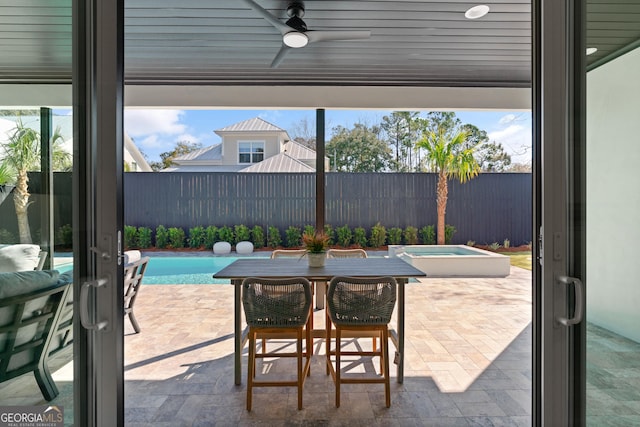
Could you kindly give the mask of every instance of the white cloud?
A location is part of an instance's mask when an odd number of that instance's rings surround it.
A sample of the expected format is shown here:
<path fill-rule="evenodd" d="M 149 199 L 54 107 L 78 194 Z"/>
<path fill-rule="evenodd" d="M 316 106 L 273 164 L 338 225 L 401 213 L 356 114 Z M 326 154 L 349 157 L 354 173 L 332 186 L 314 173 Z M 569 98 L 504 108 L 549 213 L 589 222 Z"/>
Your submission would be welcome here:
<path fill-rule="evenodd" d="M 179 135 L 176 139 L 176 141 L 187 141 L 192 143 L 196 143 L 200 142 L 200 138 L 195 136 L 188 133 L 184 133 L 186 134 Z"/>
<path fill-rule="evenodd" d="M 517 116 L 514 114 L 508 114 L 500 118 L 499 123 L 500 124 L 502 125 L 509 124 L 517 120 Z"/>
<path fill-rule="evenodd" d="M 532 138 L 531 128 L 520 124 L 511 124 L 505 128 L 488 133 L 490 140 L 502 144 L 505 149 L 512 157 L 512 163 L 530 163 L 532 154 L 531 152 Z"/>
<path fill-rule="evenodd" d="M 184 115 L 184 111 L 180 110 L 157 109 L 151 110 L 126 109 L 124 113 L 124 126 L 125 130 L 132 138 L 150 135 L 175 135 L 183 133 L 187 130 L 186 126 L 180 122 Z"/>

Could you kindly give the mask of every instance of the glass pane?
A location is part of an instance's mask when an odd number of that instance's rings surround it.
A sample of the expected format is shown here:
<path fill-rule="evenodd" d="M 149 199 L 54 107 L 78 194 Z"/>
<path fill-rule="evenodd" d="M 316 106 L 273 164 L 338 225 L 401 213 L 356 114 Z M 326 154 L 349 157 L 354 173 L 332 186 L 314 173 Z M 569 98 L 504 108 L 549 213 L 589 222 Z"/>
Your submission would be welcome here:
<path fill-rule="evenodd" d="M 8 294 L 4 293 L 0 305 L 0 327 L 5 328 L 0 334 L 0 341 L 5 347 L 0 350 L 7 350 L 7 327 L 17 330 L 17 344 L 52 337 L 48 347 L 16 355 L 6 371 L 0 367 L 0 406 L 55 406 L 63 412 L 65 425 L 73 425 L 73 359 L 72 312 L 73 290 L 71 285 L 73 264 L 72 249 L 72 199 L 71 195 L 72 161 L 72 122 L 71 109 L 61 110 L 41 109 L 39 105 L 17 111 L 9 107 L 0 107 L 0 175 L 0 287 L 19 282 L 14 272 L 19 271 L 29 275 L 29 289 L 36 292 L 58 283 L 62 284 L 59 292 L 40 300 L 48 304 L 39 304 L 23 290 L 14 293 L 29 302 L 22 321 L 34 320 L 34 313 L 60 313 L 57 323 L 44 322 L 39 330 L 22 327 L 9 316 L 20 306 L 18 301 L 8 304 Z M 36 380 L 37 361 L 42 353 L 44 364 L 51 372 L 53 381 Z M 53 165 L 41 164 L 44 151 L 42 141 L 51 141 Z M 35 361 L 35 365 L 20 375 L 16 368 Z M 52 166 L 53 173 L 46 172 Z M 1 365 L 6 366 L 3 358 Z"/>
<path fill-rule="evenodd" d="M 242 152 L 239 156 L 239 163 L 250 163 L 251 157 L 251 155 L 249 154 L 242 154 Z"/>
<path fill-rule="evenodd" d="M 588 31 L 587 48 L 601 48 L 586 59 L 590 65 L 587 75 L 587 148 L 586 152 L 587 250 L 587 320 L 587 424 L 592 426 L 609 425 L 640 425 L 640 334 L 640 311 L 638 305 L 640 294 L 637 277 L 637 243 L 640 238 L 640 224 L 637 219 L 640 208 L 640 197 L 637 189 L 640 185 L 640 176 L 637 172 L 640 153 L 637 137 L 637 123 L 640 112 L 640 87 L 637 83 L 637 76 L 640 71 L 640 49 L 635 49 L 599 66 L 593 66 L 593 62 L 602 58 L 601 51 L 607 47 L 593 44 Z"/>

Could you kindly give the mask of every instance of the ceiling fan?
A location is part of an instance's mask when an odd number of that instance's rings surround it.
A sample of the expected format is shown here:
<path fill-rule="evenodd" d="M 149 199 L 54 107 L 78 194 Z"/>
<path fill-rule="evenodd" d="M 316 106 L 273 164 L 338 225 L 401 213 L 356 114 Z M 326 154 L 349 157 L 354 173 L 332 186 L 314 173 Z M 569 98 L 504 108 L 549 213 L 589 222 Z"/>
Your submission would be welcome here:
<path fill-rule="evenodd" d="M 339 40 L 351 40 L 366 39 L 370 37 L 371 32 L 367 30 L 358 31 L 354 30 L 318 31 L 308 30 L 306 25 L 302 18 L 305 12 L 304 3 L 301 1 L 293 1 L 289 3 L 286 12 L 290 19 L 284 23 L 255 2 L 254 0 L 243 0 L 247 4 L 278 30 L 282 35 L 282 46 L 271 64 L 271 68 L 276 68 L 281 63 L 288 51 L 292 48 L 301 48 L 310 43 Z"/>

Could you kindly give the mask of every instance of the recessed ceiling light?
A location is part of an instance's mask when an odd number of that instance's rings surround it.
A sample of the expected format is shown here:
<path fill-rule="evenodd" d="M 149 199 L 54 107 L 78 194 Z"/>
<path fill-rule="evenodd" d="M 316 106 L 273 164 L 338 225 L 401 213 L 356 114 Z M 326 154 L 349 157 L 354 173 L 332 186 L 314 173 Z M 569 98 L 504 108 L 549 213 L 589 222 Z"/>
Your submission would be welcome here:
<path fill-rule="evenodd" d="M 482 17 L 489 13 L 490 8 L 486 5 L 479 5 L 472 7 L 465 12 L 465 17 L 468 19 L 477 19 Z"/>
<path fill-rule="evenodd" d="M 284 44 L 292 48 L 300 48 L 306 46 L 308 42 L 308 37 L 303 33 L 294 31 L 284 34 L 283 39 Z"/>
<path fill-rule="evenodd" d="M 598 49 L 594 47 L 589 47 L 587 48 L 586 49 L 586 55 L 591 55 L 595 53 Z"/>

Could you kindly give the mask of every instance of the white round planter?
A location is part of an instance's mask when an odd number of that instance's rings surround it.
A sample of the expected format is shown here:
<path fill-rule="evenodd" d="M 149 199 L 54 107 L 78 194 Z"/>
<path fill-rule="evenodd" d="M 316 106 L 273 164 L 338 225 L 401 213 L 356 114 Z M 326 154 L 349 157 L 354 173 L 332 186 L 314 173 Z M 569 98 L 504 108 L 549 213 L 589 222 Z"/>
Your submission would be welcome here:
<path fill-rule="evenodd" d="M 242 255 L 251 254 L 253 251 L 254 247 L 252 243 L 248 241 L 241 241 L 236 244 L 236 253 Z"/>
<path fill-rule="evenodd" d="M 214 254 L 222 255 L 226 254 L 230 254 L 231 250 L 231 244 L 227 242 L 216 242 L 213 247 L 213 250 Z"/>

